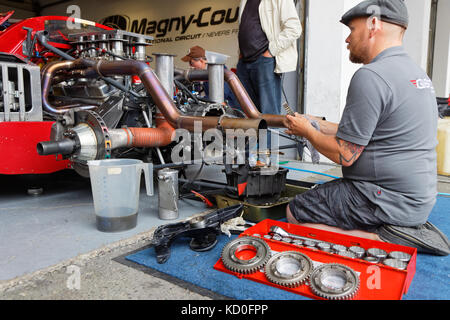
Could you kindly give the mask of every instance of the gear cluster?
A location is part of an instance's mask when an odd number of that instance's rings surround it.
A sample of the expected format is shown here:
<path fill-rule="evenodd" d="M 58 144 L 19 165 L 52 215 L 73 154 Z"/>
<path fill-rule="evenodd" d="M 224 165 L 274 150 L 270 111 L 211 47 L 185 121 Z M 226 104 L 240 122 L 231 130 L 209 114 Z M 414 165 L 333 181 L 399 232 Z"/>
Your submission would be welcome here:
<path fill-rule="evenodd" d="M 231 241 L 222 249 L 222 261 L 225 267 L 234 272 L 242 274 L 252 274 L 258 271 L 264 272 L 268 281 L 277 285 L 288 288 L 296 288 L 305 284 L 309 285 L 313 293 L 318 296 L 327 299 L 333 300 L 340 299 L 350 299 L 354 297 L 359 290 L 360 281 L 359 276 L 354 270 L 347 266 L 335 263 L 323 264 L 315 268 L 311 259 L 306 255 L 297 251 L 285 251 L 272 254 L 269 246 L 263 239 L 249 236 L 244 236 Z"/>
<path fill-rule="evenodd" d="M 225 267 L 231 271 L 243 274 L 250 274 L 255 272 L 264 267 L 271 255 L 270 249 L 266 242 L 261 239 L 252 237 L 241 237 L 229 242 L 222 250 L 222 260 Z M 251 253 L 250 257 L 244 256 L 244 253 Z"/>
<path fill-rule="evenodd" d="M 278 285 L 293 288 L 302 285 L 309 277 L 313 269 L 313 263 L 309 257 L 299 252 L 293 251 L 287 251 L 278 253 L 270 258 L 265 267 L 265 274 L 268 280 Z"/>
<path fill-rule="evenodd" d="M 314 269 L 310 277 L 310 287 L 315 294 L 320 297 L 331 300 L 337 300 L 350 299 L 354 297 L 358 291 L 360 282 L 358 274 L 354 270 L 347 266 L 340 264 L 330 263 L 332 264 L 324 264 Z"/>

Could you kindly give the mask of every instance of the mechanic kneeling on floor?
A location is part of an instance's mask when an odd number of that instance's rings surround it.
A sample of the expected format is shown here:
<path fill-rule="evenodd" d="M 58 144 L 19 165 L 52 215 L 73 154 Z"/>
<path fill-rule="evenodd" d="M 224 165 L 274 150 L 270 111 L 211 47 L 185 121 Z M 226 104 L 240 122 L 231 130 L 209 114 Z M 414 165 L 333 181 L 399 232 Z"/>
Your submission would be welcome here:
<path fill-rule="evenodd" d="M 306 117 L 298 114 L 286 118 L 287 133 L 305 137 L 322 154 L 342 166 L 343 178 L 326 183 L 297 196 L 287 207 L 287 218 L 289 222 L 340 233 L 416 247 L 421 252 L 442 255 L 450 254 L 448 238 L 427 220 L 436 201 L 437 191 L 437 177 L 436 156 L 438 111 L 434 89 L 428 76 L 408 55 L 402 47 L 403 37 L 408 25 L 408 13 L 404 0 L 368 0 L 362 2 L 343 15 L 341 22 L 349 27 L 351 32 L 346 40 L 352 62 L 364 64 L 354 75 L 349 87 L 346 105 L 339 125 L 319 119 L 320 131 L 314 128 Z M 416 86 L 418 82 L 425 85 Z"/>

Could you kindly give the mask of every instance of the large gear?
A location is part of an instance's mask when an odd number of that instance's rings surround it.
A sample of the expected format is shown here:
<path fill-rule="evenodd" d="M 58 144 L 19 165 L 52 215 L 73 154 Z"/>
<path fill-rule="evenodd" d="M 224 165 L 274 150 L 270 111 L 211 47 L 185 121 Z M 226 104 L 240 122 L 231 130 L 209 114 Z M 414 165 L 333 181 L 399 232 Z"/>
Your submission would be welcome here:
<path fill-rule="evenodd" d="M 265 241 L 259 238 L 244 236 L 235 239 L 229 242 L 222 250 L 222 261 L 225 267 L 231 271 L 243 274 L 250 274 L 255 272 L 262 268 L 267 262 L 271 255 L 270 247 L 266 243 Z M 238 255 L 241 251 L 252 251 L 255 253 L 253 257 L 249 259 L 241 259 Z"/>
<path fill-rule="evenodd" d="M 358 274 L 354 270 L 347 266 L 340 264 L 330 263 L 332 264 L 324 264 L 314 269 L 310 276 L 310 287 L 315 294 L 320 297 L 331 300 L 341 300 L 353 298 L 357 293 L 359 289 L 360 282 Z"/>
<path fill-rule="evenodd" d="M 278 285 L 286 287 L 293 288 L 300 286 L 307 280 L 313 269 L 313 264 L 309 257 L 297 251 L 284 251 L 276 254 L 270 258 L 265 267 L 265 275 L 269 281 Z"/>

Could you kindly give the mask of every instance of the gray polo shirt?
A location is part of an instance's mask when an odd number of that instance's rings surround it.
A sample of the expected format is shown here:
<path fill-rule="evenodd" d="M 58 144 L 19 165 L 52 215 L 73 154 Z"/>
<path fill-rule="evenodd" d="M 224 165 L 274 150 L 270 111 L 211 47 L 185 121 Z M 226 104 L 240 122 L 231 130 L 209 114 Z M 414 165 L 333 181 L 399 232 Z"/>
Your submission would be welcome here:
<path fill-rule="evenodd" d="M 353 76 L 348 93 L 346 106 L 338 128 L 337 137 L 366 147 L 360 157 L 352 166 L 343 168 L 343 177 L 353 180 L 354 185 L 378 207 L 374 214 L 386 223 L 395 225 L 412 226 L 425 223 L 436 201 L 437 189 L 437 172 L 436 157 L 438 113 L 434 89 L 430 80 L 426 74 L 407 54 L 402 47 L 392 47 L 382 52 L 370 63 L 360 68 Z"/>

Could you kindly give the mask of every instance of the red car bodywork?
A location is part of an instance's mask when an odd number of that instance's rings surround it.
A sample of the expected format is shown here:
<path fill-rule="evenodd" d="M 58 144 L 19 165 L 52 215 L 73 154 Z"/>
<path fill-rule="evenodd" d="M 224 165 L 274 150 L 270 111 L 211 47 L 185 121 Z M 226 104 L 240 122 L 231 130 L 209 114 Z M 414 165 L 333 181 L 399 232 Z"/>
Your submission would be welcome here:
<path fill-rule="evenodd" d="M 36 146 L 38 142 L 50 140 L 51 125 L 54 123 L 49 121 L 35 122 L 3 122 L 0 118 L 0 174 L 6 174 L 10 175 L 21 174 L 44 174 L 56 172 L 70 167 L 69 161 L 53 156 L 41 156 L 37 154 Z M 42 16 L 28 19 L 12 24 L 3 31 L 0 31 L 0 52 L 11 54 L 27 59 L 23 52 L 23 45 L 27 38 L 27 30 L 23 27 L 30 28 L 33 30 L 31 35 L 34 37 L 35 32 L 50 29 L 50 39 L 48 43 L 57 48 L 63 50 L 72 49 L 72 45 L 66 41 L 64 26 L 68 22 L 85 24 L 92 28 L 98 28 L 106 30 L 111 30 L 111 28 L 96 23 L 83 20 L 77 20 L 71 17 L 55 16 Z M 46 51 L 46 52 L 31 59 L 30 63 L 42 66 L 46 62 L 57 56 L 42 47 L 37 41 L 33 49 L 36 52 Z M 5 14 L 0 14 L 0 25 L 6 22 L 13 12 L 9 12 Z M 62 25 L 61 31 L 57 28 Z M 55 42 L 51 41 L 54 38 Z"/>

